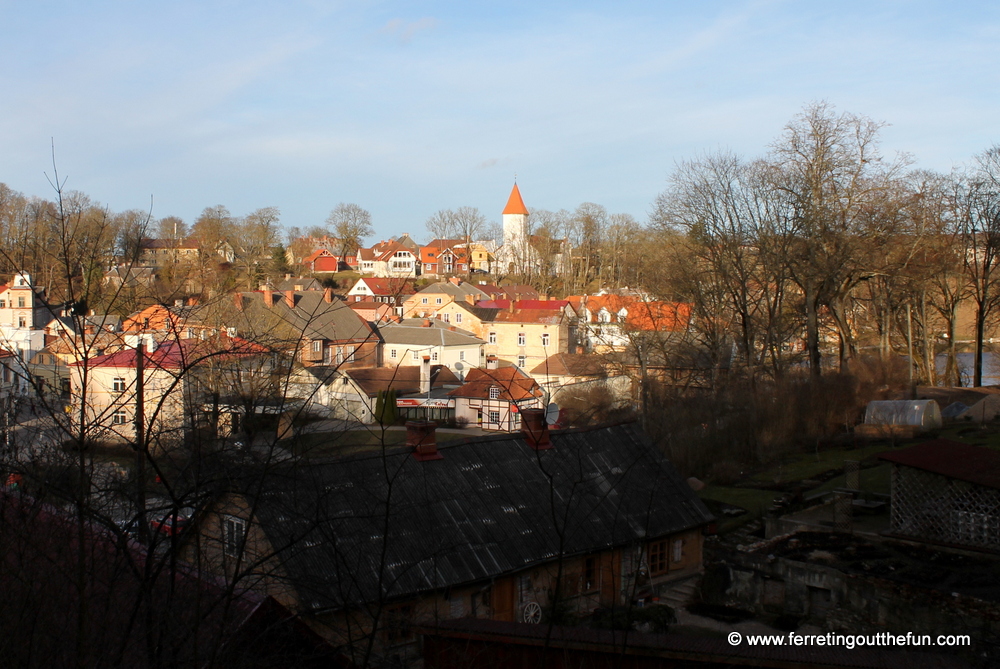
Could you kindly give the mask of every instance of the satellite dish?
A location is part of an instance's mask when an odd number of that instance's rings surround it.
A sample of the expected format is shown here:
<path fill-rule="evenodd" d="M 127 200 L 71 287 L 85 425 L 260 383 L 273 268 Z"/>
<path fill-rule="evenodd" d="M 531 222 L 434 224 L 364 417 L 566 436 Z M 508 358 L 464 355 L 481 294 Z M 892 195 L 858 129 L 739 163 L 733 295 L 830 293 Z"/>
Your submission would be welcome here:
<path fill-rule="evenodd" d="M 549 403 L 546 409 L 545 416 L 547 425 L 553 425 L 558 422 L 560 409 L 557 404 L 553 403 Z"/>

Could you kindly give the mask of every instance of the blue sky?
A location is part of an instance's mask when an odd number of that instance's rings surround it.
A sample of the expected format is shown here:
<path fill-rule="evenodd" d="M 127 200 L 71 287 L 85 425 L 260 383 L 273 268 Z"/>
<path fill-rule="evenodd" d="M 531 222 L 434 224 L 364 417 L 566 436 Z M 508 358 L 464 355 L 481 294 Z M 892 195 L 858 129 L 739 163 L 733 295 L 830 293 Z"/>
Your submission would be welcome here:
<path fill-rule="evenodd" d="M 70 2 L 0 0 L 0 181 L 24 193 L 50 198 L 51 140 L 55 142 L 58 166 L 68 185 L 117 211 L 151 206 L 154 217 L 177 215 L 191 223 L 205 207 L 222 203 L 238 216 L 267 205 L 280 208 L 284 226 L 321 224 L 338 202 L 354 202 L 370 210 L 380 239 L 408 231 L 423 239 L 425 219 L 439 209 L 473 205 L 497 221 L 515 174 L 528 208 L 571 209 L 588 200 L 643 220 L 677 162 L 725 148 L 747 156 L 762 155 L 802 106 L 820 99 L 891 124 L 883 131 L 883 150 L 913 154 L 915 166 L 946 171 L 1000 140 L 1000 3 L 882 0 L 824 3 L 802 1 L 608 2 L 364 2 L 207 0 Z"/>

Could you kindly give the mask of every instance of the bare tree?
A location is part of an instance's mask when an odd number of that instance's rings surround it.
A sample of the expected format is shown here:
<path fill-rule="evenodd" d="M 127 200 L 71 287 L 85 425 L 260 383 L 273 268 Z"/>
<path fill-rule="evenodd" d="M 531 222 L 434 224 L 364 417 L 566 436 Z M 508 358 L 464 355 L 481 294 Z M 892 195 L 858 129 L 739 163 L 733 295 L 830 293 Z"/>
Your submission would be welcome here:
<path fill-rule="evenodd" d="M 789 248 L 787 255 L 789 275 L 802 291 L 805 309 L 806 349 L 813 376 L 821 375 L 820 344 L 820 307 L 827 307 L 841 342 L 840 369 L 846 369 L 848 359 L 856 354 L 855 336 L 848 316 L 851 291 L 874 269 L 870 250 L 888 242 L 898 219 L 898 207 L 887 195 L 905 163 L 904 157 L 892 163 L 884 161 L 878 150 L 878 134 L 884 124 L 850 113 L 837 114 L 831 105 L 823 102 L 810 105 L 786 127 L 784 135 L 773 147 L 773 185 L 785 196 L 795 241 Z"/>
<path fill-rule="evenodd" d="M 353 203 L 340 203 L 333 210 L 326 220 L 326 224 L 331 227 L 340 244 L 340 258 L 345 258 L 348 252 L 359 248 L 364 238 L 375 233 L 371 221 L 371 216 L 368 211 Z"/>
<path fill-rule="evenodd" d="M 983 375 L 982 371 L 986 323 L 1000 303 L 1000 290 L 996 287 L 1000 276 L 1000 147 L 994 147 L 976 157 L 976 164 L 971 173 L 964 177 L 960 191 L 962 236 L 965 246 L 965 272 L 971 288 L 971 296 L 976 306 L 975 323 L 975 357 L 973 386 L 982 386 Z"/>

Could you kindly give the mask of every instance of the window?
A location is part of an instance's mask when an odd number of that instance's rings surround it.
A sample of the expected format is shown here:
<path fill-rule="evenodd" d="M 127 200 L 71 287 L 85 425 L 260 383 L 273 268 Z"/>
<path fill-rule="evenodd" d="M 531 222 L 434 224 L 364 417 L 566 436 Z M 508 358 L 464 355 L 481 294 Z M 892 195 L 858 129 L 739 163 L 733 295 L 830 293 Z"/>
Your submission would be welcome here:
<path fill-rule="evenodd" d="M 496 344 L 497 342 L 497 336 L 496 332 L 492 331 L 488 333 L 488 343 L 491 344 Z"/>
<path fill-rule="evenodd" d="M 355 359 L 355 352 L 356 350 L 354 346 L 346 346 L 346 354 L 345 358 L 346 362 L 353 362 Z"/>
<path fill-rule="evenodd" d="M 498 424 L 500 421 L 500 411 L 489 411 L 489 422 L 491 423 Z"/>
<path fill-rule="evenodd" d="M 550 336 L 548 333 L 544 333 L 541 337 L 542 346 L 544 347 L 548 347 L 550 343 Z"/>
<path fill-rule="evenodd" d="M 117 425 L 122 425 L 127 423 L 128 419 L 127 413 L 125 409 L 118 409 L 113 412 L 112 417 L 112 424 Z"/>
<path fill-rule="evenodd" d="M 518 361 L 517 366 L 523 369 L 526 365 L 526 356 L 522 355 L 518 355 Z"/>
<path fill-rule="evenodd" d="M 459 352 L 459 359 L 460 361 L 464 361 L 466 359 L 465 355 L 465 351 L 464 350 Z"/>
<path fill-rule="evenodd" d="M 425 304 L 424 305 L 428 304 L 428 299 L 427 297 L 423 297 L 422 299 L 421 297 L 421 304 Z"/>
<path fill-rule="evenodd" d="M 4 300 L 0 300 L 0 309 L 5 308 L 6 308 L 6 301 Z"/>
<path fill-rule="evenodd" d="M 650 574 L 655 575 L 665 573 L 668 569 L 668 540 L 662 540 L 650 544 L 648 551 L 648 559 Z"/>
<path fill-rule="evenodd" d="M 438 305 L 442 304 L 443 300 L 443 298 L 439 297 L 435 299 L 435 303 Z"/>
<path fill-rule="evenodd" d="M 450 323 L 450 314 L 446 313 L 444 313 L 443 315 L 442 313 L 442 318 L 445 323 Z"/>
<path fill-rule="evenodd" d="M 525 346 L 526 344 L 526 335 L 524 332 L 520 332 L 519 334 L 518 332 L 518 346 Z"/>
<path fill-rule="evenodd" d="M 237 558 L 241 556 L 246 534 L 246 522 L 242 519 L 230 516 L 224 516 L 223 521 L 223 539 L 225 555 Z"/>
<path fill-rule="evenodd" d="M 489 388 L 489 399 L 499 399 L 500 395 L 500 388 L 494 386 Z"/>
<path fill-rule="evenodd" d="M 323 342 L 320 340 L 314 340 L 312 343 L 312 350 L 314 353 L 318 353 L 322 351 L 323 346 Z"/>
<path fill-rule="evenodd" d="M 455 322 L 458 323 L 462 323 L 463 321 L 463 314 L 459 313 L 455 313 Z"/>
<path fill-rule="evenodd" d="M 438 355 L 438 351 L 434 350 L 436 351 L 432 351 L 431 356 L 431 360 L 434 361 L 438 361 L 439 357 Z"/>
<path fill-rule="evenodd" d="M 417 361 L 421 359 L 420 358 L 419 351 L 415 350 L 411 352 L 411 356 L 413 361 Z"/>
<path fill-rule="evenodd" d="M 390 349 L 390 358 L 392 359 L 396 359 L 397 357 L 397 349 L 392 348 L 394 349 Z"/>
<path fill-rule="evenodd" d="M 18 297 L 18 307 L 23 309 L 26 305 L 25 298 L 23 297 Z"/>
<path fill-rule="evenodd" d="M 115 377 L 113 380 L 113 391 L 119 393 L 126 391 L 126 379 L 122 377 Z"/>
<path fill-rule="evenodd" d="M 27 327 L 26 318 L 24 317 L 19 315 L 18 320 L 18 327 L 23 328 Z"/>
<path fill-rule="evenodd" d="M 349 379 L 347 376 L 343 376 L 341 379 L 342 385 L 348 385 L 349 383 Z"/>
<path fill-rule="evenodd" d="M 336 346 L 336 364 L 340 364 L 344 362 L 344 348 L 341 346 Z"/>
<path fill-rule="evenodd" d="M 676 563 L 682 561 L 683 553 L 683 539 L 674 539 L 672 546 L 672 561 Z"/>
<path fill-rule="evenodd" d="M 583 580 L 583 589 L 586 591 L 596 590 L 598 586 L 597 577 L 597 558 L 593 557 L 589 557 L 584 559 Z"/>
<path fill-rule="evenodd" d="M 384 632 L 386 644 L 391 645 L 406 643 L 413 639 L 413 634 L 408 623 L 412 613 L 412 609 L 409 605 L 386 610 L 384 620 Z"/>

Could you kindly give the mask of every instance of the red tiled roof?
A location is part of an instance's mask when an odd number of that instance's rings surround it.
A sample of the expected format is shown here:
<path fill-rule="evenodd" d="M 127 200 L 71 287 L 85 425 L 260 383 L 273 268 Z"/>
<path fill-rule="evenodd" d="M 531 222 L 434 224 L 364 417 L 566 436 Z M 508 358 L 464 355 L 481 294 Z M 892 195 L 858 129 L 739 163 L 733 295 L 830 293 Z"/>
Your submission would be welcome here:
<path fill-rule="evenodd" d="M 579 298 L 575 296 L 568 298 L 571 304 L 575 301 L 581 301 L 583 306 L 589 312 L 590 322 L 597 323 L 600 310 L 605 309 L 612 314 L 616 314 L 623 309 L 627 310 L 626 324 L 638 330 L 677 331 L 687 329 L 691 316 L 691 304 L 678 302 L 644 301 L 631 296 L 613 295 L 598 295 Z"/>
<path fill-rule="evenodd" d="M 499 400 L 516 401 L 541 397 L 543 392 L 536 382 L 525 374 L 518 367 L 505 367 L 496 369 L 475 368 L 470 370 L 463 385 L 459 388 L 448 393 L 450 396 L 472 398 L 489 399 L 489 390 L 495 387 L 500 389 Z"/>
<path fill-rule="evenodd" d="M 528 215 L 529 213 L 524 203 L 516 183 L 515 182 L 506 205 L 502 213 L 505 215 L 510 214 Z"/>
<path fill-rule="evenodd" d="M 303 259 L 303 263 L 308 263 L 314 261 L 320 257 L 327 256 L 331 257 L 334 255 L 324 248 L 322 248 L 315 251 L 307 257 Z"/>
<path fill-rule="evenodd" d="M 936 439 L 901 450 L 882 453 L 878 455 L 879 459 L 919 469 L 943 476 L 995 489 L 1000 489 L 1000 452 L 987 448 L 946 439 Z"/>
<path fill-rule="evenodd" d="M 412 281 L 403 280 L 396 278 L 363 278 L 359 281 L 363 281 L 374 295 L 381 296 L 411 295 L 416 292 Z"/>

